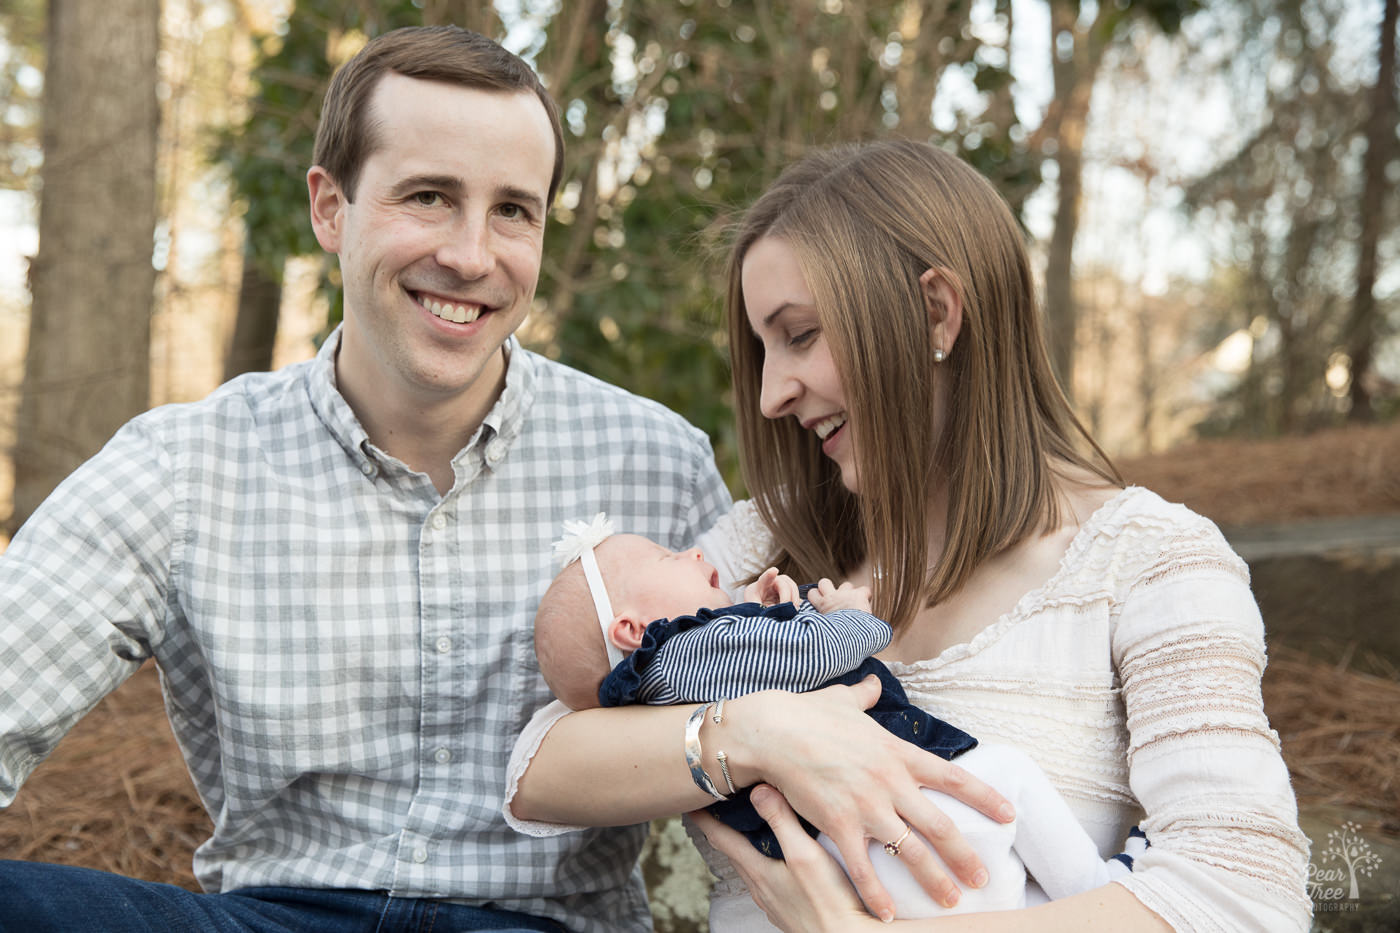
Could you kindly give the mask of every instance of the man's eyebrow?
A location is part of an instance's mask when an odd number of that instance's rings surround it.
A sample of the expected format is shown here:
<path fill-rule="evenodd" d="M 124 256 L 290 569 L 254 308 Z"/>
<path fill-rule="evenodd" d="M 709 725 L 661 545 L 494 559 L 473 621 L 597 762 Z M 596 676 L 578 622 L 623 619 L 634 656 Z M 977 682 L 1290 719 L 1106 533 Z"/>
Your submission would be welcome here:
<path fill-rule="evenodd" d="M 437 189 L 458 197 L 465 187 L 461 179 L 452 175 L 429 174 L 415 174 L 402 179 L 391 187 L 391 196 L 400 197 L 422 189 Z M 521 202 L 537 213 L 543 213 L 544 201 L 541 196 L 525 188 L 506 184 L 496 190 L 497 199 Z"/>
<path fill-rule="evenodd" d="M 462 181 L 454 176 L 446 175 L 424 174 L 415 174 L 402 179 L 392 186 L 391 195 L 399 196 L 423 189 L 439 189 L 454 194 L 459 193 L 462 188 Z"/>
<path fill-rule="evenodd" d="M 505 199 L 522 202 L 536 212 L 542 212 L 544 208 L 544 200 L 537 194 L 527 189 L 513 186 L 505 186 L 499 190 L 499 195 Z"/>

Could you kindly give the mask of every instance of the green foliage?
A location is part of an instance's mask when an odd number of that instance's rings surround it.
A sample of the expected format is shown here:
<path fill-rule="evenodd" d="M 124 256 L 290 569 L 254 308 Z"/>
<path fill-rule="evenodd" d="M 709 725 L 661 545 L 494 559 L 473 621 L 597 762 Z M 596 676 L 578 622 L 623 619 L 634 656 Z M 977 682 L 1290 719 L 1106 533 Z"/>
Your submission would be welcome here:
<path fill-rule="evenodd" d="M 405 25 L 422 24 L 422 9 L 409 0 L 380 5 L 336 3 L 331 0 L 299 0 L 279 33 L 260 38 L 260 54 L 252 75 L 257 89 L 243 121 L 220 132 L 214 151 L 214 160 L 227 166 L 243 216 L 252 254 L 268 276 L 278 280 L 287 257 L 311 254 L 318 250 L 307 212 L 305 173 L 311 164 L 315 131 L 325 90 L 337 61 L 331 61 L 331 51 L 342 37 L 355 32 L 370 36 Z"/>
<path fill-rule="evenodd" d="M 44 56 L 45 5 L 43 0 L 7 0 L 0 12 L 0 100 L 5 104 L 0 110 L 0 189 L 33 190 L 38 185 L 40 160 L 40 103 Z"/>
<path fill-rule="evenodd" d="M 1038 163 L 1028 152 L 1009 105 L 999 109 L 1002 119 L 970 114 L 953 134 L 941 139 L 930 123 L 930 104 L 946 67 L 973 67 L 986 98 L 1010 93 L 1006 66 L 973 61 L 981 44 L 965 36 L 968 5 L 955 4 L 936 22 L 922 4 L 861 4 L 852 11 L 834 2 L 755 3 L 744 18 L 719 2 L 608 4 L 604 37 L 592 35 L 555 89 L 568 120 L 567 181 L 546 245 L 545 275 L 539 291 L 546 304 L 535 345 L 552 356 L 667 404 L 709 432 L 732 488 L 740 492 L 722 322 L 722 252 L 725 226 L 794 158 L 810 146 L 896 134 L 943 141 L 1007 189 L 1017 205 L 1039 182 Z M 568 44 L 569 21 L 561 14 L 552 21 L 544 50 Z"/>

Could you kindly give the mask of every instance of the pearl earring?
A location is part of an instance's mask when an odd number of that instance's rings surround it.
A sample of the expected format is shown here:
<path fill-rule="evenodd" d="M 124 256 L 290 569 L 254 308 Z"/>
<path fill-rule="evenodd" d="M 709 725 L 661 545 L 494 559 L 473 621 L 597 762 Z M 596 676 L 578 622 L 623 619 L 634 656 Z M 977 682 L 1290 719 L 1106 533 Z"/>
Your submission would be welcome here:
<path fill-rule="evenodd" d="M 946 354 L 942 348 L 934 348 L 932 355 L 933 360 L 936 364 L 941 363 L 946 359 Z"/>

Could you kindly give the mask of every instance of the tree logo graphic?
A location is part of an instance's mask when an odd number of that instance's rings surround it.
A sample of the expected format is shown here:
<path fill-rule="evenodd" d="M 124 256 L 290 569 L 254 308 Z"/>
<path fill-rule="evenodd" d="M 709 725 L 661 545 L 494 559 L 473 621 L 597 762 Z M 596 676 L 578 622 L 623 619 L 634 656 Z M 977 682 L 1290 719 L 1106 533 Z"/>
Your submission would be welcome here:
<path fill-rule="evenodd" d="M 1319 868 L 1310 862 L 1308 885 L 1310 895 L 1316 901 L 1336 902 L 1342 900 L 1357 901 L 1360 896 L 1359 879 L 1373 875 L 1382 860 L 1360 834 L 1360 825 L 1347 820 L 1340 829 L 1329 832 L 1326 845 L 1319 854 L 1324 862 L 1341 863 L 1335 867 Z"/>

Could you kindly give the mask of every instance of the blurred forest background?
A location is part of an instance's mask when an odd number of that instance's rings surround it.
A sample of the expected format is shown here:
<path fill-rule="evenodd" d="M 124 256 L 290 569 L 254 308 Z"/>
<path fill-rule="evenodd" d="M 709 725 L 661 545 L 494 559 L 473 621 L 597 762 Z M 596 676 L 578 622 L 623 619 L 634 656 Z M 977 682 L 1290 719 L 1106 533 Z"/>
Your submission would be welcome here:
<path fill-rule="evenodd" d="M 1056 364 L 1086 422 L 1132 478 L 1227 525 L 1326 515 L 1400 514 L 1400 145 L 1396 107 L 1396 0 L 497 0 L 0 0 L 0 523 L 0 546 L 51 488 L 134 414 L 152 405 L 200 398 L 228 377 L 309 357 L 339 313 L 336 272 L 310 235 L 304 181 L 322 94 L 330 73 L 373 35 L 402 24 L 457 23 L 493 35 L 534 63 L 562 105 L 567 178 L 552 215 L 536 307 L 520 334 L 528 346 L 666 403 L 709 431 L 735 493 L 739 490 L 717 285 L 726 223 L 808 145 L 894 134 L 931 140 L 960 154 L 995 181 L 1022 219 L 1041 280 Z M 1400 549 L 1250 563 L 1272 637 L 1264 690 L 1318 856 L 1325 834 L 1356 820 L 1400 872 L 1400 625 Z M 193 886 L 189 854 L 208 829 L 160 711 L 158 684 L 149 665 L 80 724 L 0 820 L 0 855 L 84 864 Z M 675 821 L 658 822 L 645 861 L 659 931 L 703 930 L 705 877 Z M 1285 651 L 1275 635 L 1296 621 L 1310 654 Z M 1369 900 L 1384 916 L 1373 929 L 1396 929 L 1400 899 Z M 1367 890 L 1400 892 L 1399 874 Z"/>
<path fill-rule="evenodd" d="M 553 212 L 537 306 L 521 335 L 529 346 L 669 404 L 709 431 L 737 488 L 715 261 L 726 222 L 807 145 L 893 134 L 935 140 L 990 175 L 1023 219 L 1040 270 L 1056 362 L 1084 416 L 1111 454 L 1137 456 L 1205 435 L 1281 436 L 1355 420 L 1390 419 L 1400 408 L 1400 153 L 1395 106 L 1395 0 L 1117 0 L 1100 4 L 1059 0 L 499 0 L 4 0 L 0 24 L 0 449 L 14 451 L 12 530 L 56 482 L 132 415 L 150 405 L 197 398 L 231 375 L 306 357 L 338 313 L 335 271 L 311 238 L 303 185 L 321 96 L 330 72 L 372 35 L 403 24 L 454 22 L 494 35 L 534 63 L 562 105 L 568 150 L 566 182 Z M 0 467 L 0 517 L 11 481 Z"/>

